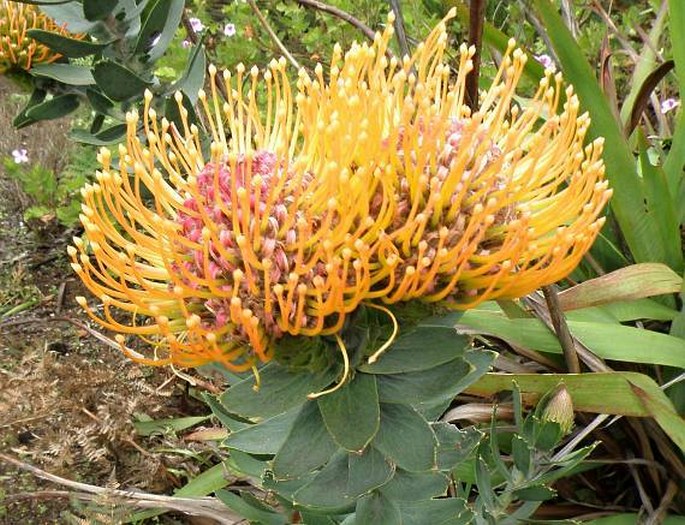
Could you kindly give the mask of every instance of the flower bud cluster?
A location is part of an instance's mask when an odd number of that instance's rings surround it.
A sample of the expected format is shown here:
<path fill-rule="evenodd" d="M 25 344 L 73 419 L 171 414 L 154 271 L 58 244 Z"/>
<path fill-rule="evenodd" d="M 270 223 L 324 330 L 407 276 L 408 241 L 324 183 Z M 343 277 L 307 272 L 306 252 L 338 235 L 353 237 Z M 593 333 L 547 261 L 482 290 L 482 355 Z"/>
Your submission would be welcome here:
<path fill-rule="evenodd" d="M 40 29 L 79 39 L 79 35 L 70 35 L 65 26 L 59 26 L 50 18 L 39 10 L 36 5 L 4 0 L 0 0 L 0 73 L 13 68 L 28 70 L 34 65 L 42 63 L 51 63 L 62 56 L 28 36 L 27 31 L 31 29 Z"/>

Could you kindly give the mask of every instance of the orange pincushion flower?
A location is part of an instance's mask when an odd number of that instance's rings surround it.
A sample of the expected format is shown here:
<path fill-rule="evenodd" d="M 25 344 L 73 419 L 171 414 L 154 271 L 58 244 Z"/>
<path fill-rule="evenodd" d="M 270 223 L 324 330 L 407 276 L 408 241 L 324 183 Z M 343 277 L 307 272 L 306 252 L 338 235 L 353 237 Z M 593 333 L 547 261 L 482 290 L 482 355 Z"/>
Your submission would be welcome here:
<path fill-rule="evenodd" d="M 87 307 L 84 297 L 78 300 L 99 323 L 120 333 L 138 334 L 150 341 L 157 352 L 150 360 L 122 347 L 133 357 L 147 363 L 195 366 L 216 360 L 235 370 L 249 369 L 257 359 L 265 362 L 272 357 L 274 341 L 284 334 L 311 336 L 339 332 L 346 314 L 357 308 L 369 288 L 369 247 L 362 237 L 370 225 L 350 197 L 329 192 L 329 184 L 325 160 L 307 156 L 298 131 L 302 118 L 296 113 L 283 61 L 274 61 L 264 76 L 268 103 L 267 117 L 260 118 L 256 100 L 259 74 L 255 67 L 249 74 L 251 89 L 247 95 L 237 90 L 244 83 L 244 68 L 239 68 L 235 81 L 227 71 L 222 77 L 229 88 L 229 100 L 221 104 L 217 90 L 216 68 L 210 67 L 212 95 L 199 94 L 212 141 L 205 155 L 198 127 L 189 123 L 179 95 L 177 99 L 183 122 L 180 130 L 150 108 L 152 94 L 146 92 L 143 125 L 147 145 L 138 140 L 138 114 L 128 113 L 128 143 L 119 147 L 118 169 L 112 168 L 110 151 L 102 149 L 96 184 L 85 186 L 82 220 L 87 241 L 77 239 L 70 251 L 74 269 L 105 305 L 102 318 Z M 113 305 L 131 316 L 120 322 L 109 312 Z"/>
<path fill-rule="evenodd" d="M 70 35 L 66 28 L 58 26 L 52 19 L 39 10 L 38 6 L 6 0 L 0 0 L 0 73 L 14 67 L 27 70 L 36 64 L 53 62 L 62 56 L 28 36 L 27 31 L 31 29 L 39 29 L 58 33 L 62 35 L 79 38 L 79 36 Z"/>
<path fill-rule="evenodd" d="M 211 94 L 198 93 L 209 143 L 205 143 L 199 127 L 191 123 L 178 93 L 179 127 L 156 115 L 148 91 L 142 118 L 129 112 L 127 144 L 120 146 L 116 169 L 106 148 L 101 151 L 97 183 L 84 187 L 83 223 L 86 236 L 69 249 L 73 268 L 103 304 L 102 315 L 78 300 L 98 323 L 121 334 L 138 334 L 150 344 L 155 354 L 148 358 L 126 347 L 123 335 L 117 338 L 130 357 L 146 363 L 195 366 L 216 360 L 237 371 L 270 359 L 280 337 L 338 334 L 348 314 L 360 305 L 422 300 L 465 309 L 491 297 L 518 297 L 568 275 L 591 244 L 604 221 L 599 216 L 610 194 L 602 175 L 601 140 L 583 146 L 590 118 L 578 114 L 578 101 L 569 87 L 562 112 L 557 114 L 562 79 L 548 71 L 535 96 L 521 109 L 512 102 L 526 56 L 510 47 L 492 87 L 482 95 L 480 110 L 473 113 L 464 104 L 464 81 L 471 68 L 471 51 L 463 46 L 458 76 L 451 80 L 448 66 L 442 62 L 447 39 L 443 21 L 412 56 L 400 61 L 385 57 L 393 24 L 370 45 L 355 45 L 344 55 L 337 45 L 327 80 L 320 65 L 311 76 L 300 70 L 296 95 L 291 92 L 284 60 L 273 61 L 264 73 L 239 67 L 236 75 L 222 73 L 228 100 L 220 99 L 216 68 L 210 67 Z M 259 98 L 266 100 L 264 112 L 257 107 Z M 113 315 L 112 306 L 128 316 Z"/>
<path fill-rule="evenodd" d="M 568 275 L 590 247 L 605 220 L 600 215 L 611 193 L 604 178 L 601 138 L 585 147 L 584 143 L 590 120 L 587 114 L 579 115 L 579 101 L 569 86 L 563 110 L 557 115 L 563 79 L 548 70 L 532 99 L 521 108 L 512 101 L 527 57 L 511 43 L 491 87 L 481 95 L 480 108 L 472 113 L 464 101 L 466 75 L 470 72 L 472 51 L 463 45 L 457 79 L 451 79 L 448 65 L 442 60 L 447 42 L 445 21 L 441 22 L 411 56 L 401 61 L 386 58 L 385 52 L 392 33 L 392 23 L 372 46 L 356 45 L 342 59 L 339 47 L 335 50 L 329 83 L 302 76 L 301 111 L 316 113 L 318 125 L 305 129 L 305 140 L 318 149 L 317 154 L 338 163 L 343 182 L 366 187 L 372 195 L 368 212 L 373 221 L 371 289 L 365 298 L 390 303 L 411 300 L 441 302 L 458 309 L 470 308 L 487 299 L 520 297 Z"/>

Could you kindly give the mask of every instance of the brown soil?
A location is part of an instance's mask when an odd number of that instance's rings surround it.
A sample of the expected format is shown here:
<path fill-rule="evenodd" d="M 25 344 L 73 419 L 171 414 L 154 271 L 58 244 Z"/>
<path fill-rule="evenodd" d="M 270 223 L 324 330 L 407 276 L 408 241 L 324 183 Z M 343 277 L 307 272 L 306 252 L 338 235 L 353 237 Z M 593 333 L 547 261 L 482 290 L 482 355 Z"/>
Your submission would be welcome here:
<path fill-rule="evenodd" d="M 70 239 L 78 230 L 66 231 L 50 219 L 27 226 L 22 220 L 22 212 L 31 202 L 14 181 L 10 181 L 0 167 L 0 452 L 65 478 L 100 486 L 130 488 L 164 494 L 198 473 L 199 462 L 180 452 L 194 450 L 192 445 L 171 434 L 147 438 L 137 435 L 132 421 L 143 415 L 154 419 L 207 413 L 207 409 L 188 395 L 187 384 L 170 370 L 141 367 L 126 360 L 118 350 L 96 340 L 87 330 L 68 321 L 87 325 L 87 319 L 75 302 L 74 295 L 88 295 L 71 272 L 65 252 Z M 35 491 L 65 489 L 16 470 L 0 459 L 0 524 L 79 523 L 77 516 L 89 523 L 120 523 L 124 513 L 114 505 L 76 503 Z M 0 160 L 19 146 L 27 148 L 31 162 L 38 162 L 59 172 L 69 147 L 68 122 L 55 120 L 18 131 L 11 130 L 11 120 L 22 102 L 11 95 L 18 89 L 0 76 Z M 198 446 L 194 452 L 206 457 L 212 453 Z"/>

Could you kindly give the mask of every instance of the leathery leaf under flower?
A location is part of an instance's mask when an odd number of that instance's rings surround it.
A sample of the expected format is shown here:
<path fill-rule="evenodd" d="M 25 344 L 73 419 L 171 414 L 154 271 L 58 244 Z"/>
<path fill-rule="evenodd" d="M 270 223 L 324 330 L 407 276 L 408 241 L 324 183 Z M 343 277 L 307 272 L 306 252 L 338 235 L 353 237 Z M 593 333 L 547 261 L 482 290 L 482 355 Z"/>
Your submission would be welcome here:
<path fill-rule="evenodd" d="M 69 249 L 75 271 L 103 304 L 101 315 L 78 299 L 94 320 L 117 333 L 122 349 L 133 358 L 146 363 L 191 366 L 217 361 L 236 371 L 271 359 L 281 336 L 338 336 L 349 314 L 363 304 L 382 309 L 384 304 L 417 300 L 465 310 L 487 299 L 519 297 L 566 276 L 586 253 L 604 222 L 600 215 L 611 193 L 603 178 L 602 139 L 584 145 L 590 117 L 579 114 L 579 103 L 570 86 L 559 113 L 562 78 L 548 70 L 533 98 L 521 107 L 513 101 L 526 56 L 511 43 L 492 86 L 481 95 L 480 108 L 473 113 L 464 102 L 464 87 L 473 51 L 462 45 L 458 74 L 453 79 L 444 58 L 447 39 L 445 19 L 410 56 L 400 60 L 386 56 L 392 33 L 392 23 L 370 44 L 355 44 L 345 53 L 336 45 L 327 75 L 319 65 L 311 75 L 301 70 L 293 93 L 284 59 L 272 62 L 265 72 L 240 66 L 234 74 L 210 67 L 210 93 L 200 92 L 201 121 L 212 143 L 206 144 L 203 131 L 189 120 L 180 95 L 176 96 L 182 121 L 178 127 L 156 114 L 148 91 L 142 116 L 129 112 L 127 142 L 119 147 L 117 163 L 108 149 L 101 150 L 97 183 L 85 186 L 82 220 L 86 234 Z M 148 358 L 126 347 L 123 334 L 139 334 L 155 352 Z M 227 100 L 222 99 L 218 84 L 226 84 Z"/>

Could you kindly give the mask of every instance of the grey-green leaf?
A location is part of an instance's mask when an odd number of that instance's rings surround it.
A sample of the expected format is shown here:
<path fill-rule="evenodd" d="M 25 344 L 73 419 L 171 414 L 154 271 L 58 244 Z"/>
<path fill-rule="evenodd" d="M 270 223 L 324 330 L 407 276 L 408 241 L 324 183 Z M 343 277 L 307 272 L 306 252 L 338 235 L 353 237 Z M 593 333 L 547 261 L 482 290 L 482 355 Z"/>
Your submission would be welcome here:
<path fill-rule="evenodd" d="M 481 441 L 483 434 L 478 430 L 472 427 L 461 430 L 455 426 L 444 422 L 439 422 L 432 425 L 433 430 L 438 440 L 438 446 L 437 461 L 439 470 L 452 470 L 470 458 Z"/>
<path fill-rule="evenodd" d="M 380 428 L 372 444 L 387 456 L 400 468 L 413 472 L 427 471 L 436 468 L 437 440 L 429 424 L 418 412 L 406 405 L 381 403 L 381 423 Z"/>
<path fill-rule="evenodd" d="M 85 40 L 72 38 L 52 32 L 39 29 L 30 29 L 27 34 L 32 38 L 46 45 L 51 49 L 69 58 L 80 58 L 99 53 L 107 46 L 107 43 L 98 43 Z"/>
<path fill-rule="evenodd" d="M 190 106 L 194 105 L 197 101 L 197 96 L 199 91 L 204 85 L 206 66 L 206 57 L 203 45 L 197 45 L 192 51 L 189 59 L 182 77 L 169 88 L 169 93 L 173 93 L 176 91 L 182 91 L 185 96 L 190 100 Z"/>
<path fill-rule="evenodd" d="M 431 369 L 415 372 L 396 374 L 386 374 L 378 376 L 378 389 L 381 402 L 392 403 L 403 403 L 417 405 L 446 398 L 452 395 L 452 385 L 470 372 L 472 368 L 463 358 L 459 357 L 447 363 L 435 367 Z"/>
<path fill-rule="evenodd" d="M 114 144 L 120 141 L 122 136 L 125 135 L 127 128 L 125 124 L 119 124 L 106 129 L 94 134 L 92 134 L 85 130 L 79 129 L 73 129 L 70 133 L 70 137 L 75 141 L 96 146 L 105 146 Z"/>
<path fill-rule="evenodd" d="M 471 524 L 474 517 L 472 512 L 469 508 L 464 500 L 456 498 L 447 498 L 415 502 L 399 502 L 402 520 L 402 525 L 464 525 Z"/>
<path fill-rule="evenodd" d="M 83 0 L 83 13 L 85 18 L 90 21 L 95 21 L 104 19 L 118 6 L 118 0 Z"/>
<path fill-rule="evenodd" d="M 425 319 L 402 335 L 397 340 L 373 365 L 363 364 L 360 368 L 363 372 L 378 374 L 392 374 L 419 371 L 429 369 L 452 360 L 463 353 L 468 346 L 468 339 L 457 334 L 454 328 L 462 314 L 458 312 L 444 316 Z"/>
<path fill-rule="evenodd" d="M 60 118 L 74 111 L 79 105 L 79 99 L 77 95 L 69 94 L 55 97 L 34 106 L 27 110 L 26 115 L 29 119 L 38 120 L 48 120 Z"/>
<path fill-rule="evenodd" d="M 257 500 L 248 492 L 241 492 L 240 495 L 226 490 L 222 489 L 215 492 L 216 497 L 230 509 L 236 512 L 241 518 L 245 518 L 253 522 L 257 522 L 263 525 L 285 525 L 289 521 L 284 515 L 266 507 L 264 504 Z"/>
<path fill-rule="evenodd" d="M 162 57 L 174 37 L 175 30 L 179 27 L 185 3 L 184 0 L 156 0 L 152 7 L 148 10 L 146 19 L 143 23 L 137 42 L 135 51 L 137 54 L 146 53 L 150 62 L 154 62 Z"/>
<path fill-rule="evenodd" d="M 229 435 L 224 442 L 226 446 L 233 449 L 237 449 L 250 454 L 262 454 L 275 455 L 283 445 L 292 427 L 299 412 L 299 409 L 291 409 L 252 426 L 237 431 Z"/>
<path fill-rule="evenodd" d="M 326 429 L 317 403 L 313 401 L 307 401 L 296 419 L 286 440 L 275 456 L 273 464 L 274 475 L 278 478 L 283 479 L 299 477 L 319 467 L 328 461 L 339 448 Z"/>
<path fill-rule="evenodd" d="M 70 64 L 53 63 L 55 64 L 40 64 L 35 66 L 31 69 L 31 73 L 37 76 L 50 78 L 71 86 L 85 86 L 94 84 L 95 82 L 93 75 L 88 67 Z"/>
<path fill-rule="evenodd" d="M 356 500 L 361 496 L 370 492 L 388 482 L 394 473 L 394 468 L 388 460 L 376 449 L 369 447 L 360 455 L 341 452 L 335 456 L 321 471 L 315 478 L 296 492 L 293 498 L 294 503 L 324 510 L 343 509 L 355 504 Z"/>
<path fill-rule="evenodd" d="M 27 113 L 30 109 L 44 101 L 47 95 L 47 92 L 39 88 L 35 88 L 29 100 L 26 105 L 13 121 L 13 125 L 18 129 L 29 125 L 37 121 L 28 117 Z"/>
<path fill-rule="evenodd" d="M 355 375 L 354 379 L 338 390 L 318 399 L 318 403 L 326 427 L 335 442 L 345 449 L 352 452 L 358 452 L 364 449 L 373 438 L 378 430 L 380 422 L 380 413 L 379 400 L 375 376 L 367 374 L 360 373 Z"/>
<path fill-rule="evenodd" d="M 396 503 L 381 493 L 375 491 L 370 494 L 365 496 L 358 501 L 356 508 L 355 519 L 354 521 L 355 525 L 369 524 L 378 525 L 396 525 L 402 523 L 400 511 Z"/>
<path fill-rule="evenodd" d="M 98 86 L 106 96 L 115 101 L 123 101 L 136 96 L 142 96 L 143 92 L 150 84 L 128 68 L 116 62 L 105 60 L 94 65 L 92 74 Z"/>
<path fill-rule="evenodd" d="M 337 370 L 329 370 L 318 374 L 302 373 L 291 373 L 278 363 L 272 362 L 260 370 L 261 386 L 255 391 L 255 377 L 250 377 L 231 387 L 222 395 L 220 399 L 224 407 L 230 412 L 246 417 L 268 418 L 278 414 L 295 406 L 303 404 L 307 399 L 307 394 L 320 391 L 334 381 L 338 374 Z"/>
<path fill-rule="evenodd" d="M 411 501 L 415 501 L 428 500 L 433 498 L 442 496 L 446 493 L 448 485 L 448 480 L 447 476 L 439 472 L 434 471 L 415 473 L 398 469 L 391 481 L 379 489 L 387 497 L 392 500 Z"/>

